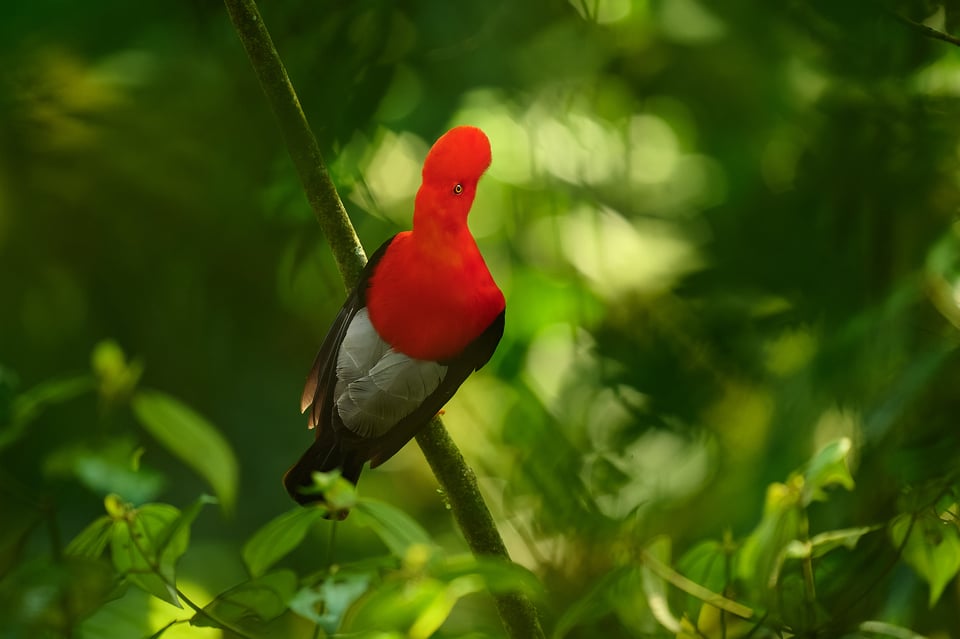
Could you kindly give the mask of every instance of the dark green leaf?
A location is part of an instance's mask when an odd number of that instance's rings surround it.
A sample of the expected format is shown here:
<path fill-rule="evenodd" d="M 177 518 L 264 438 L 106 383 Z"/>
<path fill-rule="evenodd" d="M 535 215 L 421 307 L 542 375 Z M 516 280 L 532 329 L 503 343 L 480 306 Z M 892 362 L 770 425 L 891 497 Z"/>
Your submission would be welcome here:
<path fill-rule="evenodd" d="M 22 634 L 14 634 L 8 636 L 41 637 L 56 632 L 55 636 L 64 636 L 77 621 L 88 616 L 105 603 L 116 596 L 117 578 L 108 562 L 81 557 L 67 557 L 61 562 L 33 561 L 22 564 L 10 575 L 0 583 L 0 635 L 7 636 L 3 631 L 9 628 L 21 628 Z"/>
<path fill-rule="evenodd" d="M 64 402 L 91 391 L 94 387 L 94 381 L 90 376 L 85 375 L 68 378 L 52 380 L 42 383 L 15 397 L 12 402 L 10 423 L 4 424 L 0 423 L 0 452 L 18 440 L 24 433 L 31 422 L 37 418 L 46 405 Z"/>
<path fill-rule="evenodd" d="M 642 587 L 639 570 L 633 566 L 621 566 L 604 574 L 585 595 L 569 606 L 559 619 L 552 635 L 553 639 L 561 639 L 577 626 L 595 621 L 615 611 L 619 602 L 633 601 L 641 591 Z"/>
<path fill-rule="evenodd" d="M 250 574 L 255 577 L 262 575 L 279 560 L 299 545 L 303 540 L 312 526 L 323 519 L 325 511 L 319 508 L 305 508 L 297 506 L 273 519 L 256 532 L 243 547 L 242 556 Z"/>
<path fill-rule="evenodd" d="M 238 479 L 238 465 L 232 449 L 229 444 L 212 424 L 187 406 L 170 396 L 157 391 L 141 390 L 135 394 L 132 403 L 135 414 L 146 430 L 169 451 L 194 470 L 210 484 L 225 510 L 231 512 L 235 502 Z"/>
<path fill-rule="evenodd" d="M 115 522 L 109 516 L 101 516 L 89 525 L 70 542 L 65 550 L 65 554 L 91 558 L 97 558 L 101 556 L 111 538 L 111 529 Z"/>

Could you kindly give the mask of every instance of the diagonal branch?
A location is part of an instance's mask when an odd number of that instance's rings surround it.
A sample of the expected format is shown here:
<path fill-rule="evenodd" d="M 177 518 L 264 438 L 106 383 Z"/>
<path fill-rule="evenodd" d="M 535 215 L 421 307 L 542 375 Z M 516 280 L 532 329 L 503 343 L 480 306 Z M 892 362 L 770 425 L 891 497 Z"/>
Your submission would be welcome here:
<path fill-rule="evenodd" d="M 926 37 L 946 42 L 955 46 L 960 46 L 960 38 L 912 20 L 901 15 L 893 11 L 887 11 L 888 15 L 905 25 L 918 32 Z"/>
<path fill-rule="evenodd" d="M 314 135 L 306 119 L 296 94 L 254 0 L 224 0 L 227 10 L 280 126 L 286 144 L 312 208 L 329 243 L 347 288 L 353 288 L 366 260 L 365 254 L 327 170 Z M 509 560 L 509 556 L 492 517 L 481 495 L 474 472 L 467 464 L 438 417 L 417 435 L 417 441 L 447 498 L 455 518 L 474 554 L 498 556 Z M 498 611 L 510 637 L 517 639 L 542 639 L 544 635 L 533 604 L 522 594 L 495 594 Z"/>

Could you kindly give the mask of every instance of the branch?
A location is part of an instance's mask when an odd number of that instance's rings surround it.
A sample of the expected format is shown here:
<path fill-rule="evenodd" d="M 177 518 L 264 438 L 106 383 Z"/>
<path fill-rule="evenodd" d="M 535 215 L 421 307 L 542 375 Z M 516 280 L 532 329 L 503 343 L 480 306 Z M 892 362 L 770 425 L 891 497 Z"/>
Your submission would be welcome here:
<path fill-rule="evenodd" d="M 448 500 L 453 514 L 467 542 L 474 554 L 494 556 L 510 559 L 492 516 L 483 499 L 474 472 L 468 465 L 439 417 L 435 417 L 415 438 Z M 496 594 L 496 605 L 502 621 L 510 637 L 514 638 L 535 639 L 544 637 L 535 608 L 528 598 L 518 593 Z"/>
<path fill-rule="evenodd" d="M 943 32 L 907 18 L 893 11 L 886 11 L 891 17 L 914 30 L 918 32 L 926 37 L 946 42 L 955 46 L 960 46 L 960 38 L 954 36 L 950 34 Z"/>
<path fill-rule="evenodd" d="M 366 259 L 365 254 L 323 161 L 318 145 L 280 58 L 260 15 L 254 0 L 224 0 L 227 10 L 280 126 L 287 147 L 322 230 L 328 240 L 347 288 L 355 286 Z M 509 556 L 491 515 L 481 495 L 475 476 L 439 419 L 435 419 L 417 435 L 417 441 L 447 497 L 456 520 L 471 550 L 478 555 L 493 555 L 509 560 Z M 523 594 L 495 594 L 498 612 L 511 638 L 518 639 L 536 639 L 544 637 L 535 608 Z"/>

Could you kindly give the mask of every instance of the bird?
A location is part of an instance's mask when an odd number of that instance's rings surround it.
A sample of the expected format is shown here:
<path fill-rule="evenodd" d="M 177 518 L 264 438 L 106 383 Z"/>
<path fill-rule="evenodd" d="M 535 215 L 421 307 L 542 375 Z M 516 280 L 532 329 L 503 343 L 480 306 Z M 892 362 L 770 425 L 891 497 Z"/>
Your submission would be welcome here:
<path fill-rule="evenodd" d="M 301 399 L 301 412 L 308 413 L 308 427 L 315 431 L 314 442 L 282 478 L 286 491 L 299 505 L 325 503 L 324 495 L 312 488 L 314 471 L 329 472 L 339 469 L 341 476 L 355 485 L 367 460 L 373 469 L 392 457 L 440 411 L 471 373 L 487 364 L 502 338 L 505 322 L 505 297 L 492 276 L 466 223 L 479 181 L 491 163 L 491 142 L 480 128 L 459 125 L 443 134 L 429 150 L 422 167 L 422 181 L 415 198 L 412 228 L 396 234 L 381 245 L 370 258 L 323 341 L 308 376 Z"/>

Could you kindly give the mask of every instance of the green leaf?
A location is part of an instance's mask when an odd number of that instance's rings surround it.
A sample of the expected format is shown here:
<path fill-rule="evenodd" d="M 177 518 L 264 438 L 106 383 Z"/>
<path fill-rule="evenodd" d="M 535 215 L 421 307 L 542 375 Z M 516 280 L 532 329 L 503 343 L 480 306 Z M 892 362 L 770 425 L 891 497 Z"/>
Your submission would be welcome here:
<path fill-rule="evenodd" d="M 281 570 L 244 582 L 222 593 L 206 606 L 191 619 L 191 625 L 205 627 L 221 627 L 220 622 L 233 625 L 252 620 L 268 622 L 282 615 L 287 610 L 287 603 L 295 594 L 297 587 L 297 576 L 292 570 Z"/>
<path fill-rule="evenodd" d="M 238 479 L 238 465 L 230 445 L 213 425 L 186 405 L 166 394 L 156 391 L 143 390 L 136 393 L 132 402 L 134 413 L 147 431 L 168 450 L 194 470 L 209 483 L 226 512 L 232 512 L 235 502 Z"/>
<path fill-rule="evenodd" d="M 929 606 L 933 607 L 939 599 L 945 587 L 960 571 L 960 534 L 955 526 L 944 521 L 932 511 L 918 516 L 904 514 L 897 517 L 891 525 L 890 532 L 893 543 L 896 548 L 902 548 L 903 558 L 921 578 L 927 581 L 930 587 Z"/>
<path fill-rule="evenodd" d="M 100 517 L 90 524 L 69 543 L 65 550 L 65 555 L 85 557 L 93 559 L 100 557 L 111 539 L 111 531 L 114 521 L 109 517 L 105 515 Z"/>
<path fill-rule="evenodd" d="M 327 578 L 318 588 L 303 588 L 288 602 L 289 608 L 297 614 L 321 626 L 327 634 L 334 635 L 346 610 L 369 589 L 372 577 L 371 573 L 361 572 L 339 572 Z M 323 613 L 318 613 L 318 606 L 321 602 Z"/>
<path fill-rule="evenodd" d="M 387 503 L 368 499 L 361 499 L 356 503 L 355 512 L 359 517 L 354 518 L 358 524 L 370 527 L 377 534 L 390 550 L 393 555 L 402 559 L 406 557 L 409 549 L 413 546 L 434 546 L 434 542 L 426 531 L 406 513 Z"/>
<path fill-rule="evenodd" d="M 808 463 L 803 473 L 804 480 L 802 498 L 804 507 L 815 501 L 827 501 L 826 489 L 838 485 L 850 491 L 854 488 L 854 481 L 848 467 L 849 458 L 852 450 L 852 441 L 848 438 L 844 437 L 827 445 L 817 453 Z"/>
<path fill-rule="evenodd" d="M 626 565 L 615 568 L 604 574 L 585 595 L 568 607 L 555 626 L 552 639 L 561 639 L 577 626 L 597 620 L 613 612 L 620 602 L 636 601 L 642 590 L 639 571 L 635 566 Z"/>
<path fill-rule="evenodd" d="M 217 503 L 216 498 L 206 495 L 201 495 L 172 522 L 157 545 L 157 552 L 161 558 L 162 563 L 170 560 L 170 556 L 173 555 L 172 561 L 175 563 L 186 550 L 189 545 L 190 528 L 204 506 Z"/>
<path fill-rule="evenodd" d="M 114 565 L 117 571 L 126 575 L 129 581 L 147 592 L 181 608 L 175 587 L 175 564 L 187 548 L 189 529 L 180 526 L 181 514 L 177 508 L 167 504 L 154 503 L 145 505 L 129 512 L 123 520 L 116 522 L 112 529 L 111 550 Z"/>
<path fill-rule="evenodd" d="M 356 488 L 354 484 L 343 478 L 340 469 L 327 472 L 314 471 L 311 475 L 312 485 L 299 489 L 304 495 L 322 495 L 322 501 L 316 503 L 315 507 L 324 506 L 335 518 L 340 520 L 344 519 L 357 500 Z"/>
<path fill-rule="evenodd" d="M 319 508 L 306 508 L 297 506 L 273 519 L 261 528 L 247 541 L 242 550 L 242 557 L 251 575 L 256 577 L 261 575 L 300 544 L 312 526 L 323 519 L 325 511 Z"/>

